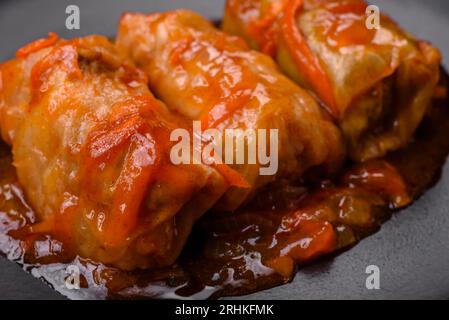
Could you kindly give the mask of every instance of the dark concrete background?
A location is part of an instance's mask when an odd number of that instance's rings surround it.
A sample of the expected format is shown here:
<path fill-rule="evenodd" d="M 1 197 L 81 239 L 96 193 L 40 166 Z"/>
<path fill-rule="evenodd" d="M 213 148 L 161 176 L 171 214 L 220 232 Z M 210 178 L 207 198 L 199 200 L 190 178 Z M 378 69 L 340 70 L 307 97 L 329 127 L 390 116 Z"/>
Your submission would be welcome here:
<path fill-rule="evenodd" d="M 363 241 L 354 248 L 333 259 L 304 269 L 298 274 L 293 283 L 251 295 L 247 298 L 265 299 L 449 299 L 449 169 L 447 168 L 439 184 L 412 206 L 398 214 L 384 225 L 381 231 Z M 45 35 L 50 31 L 54 31 L 66 38 L 96 33 L 114 36 L 120 14 L 124 11 L 157 11 L 183 7 L 193 9 L 211 18 L 220 18 L 225 1 L 219 0 L 94 0 L 0 0 L 0 62 L 12 56 L 17 48 L 28 42 Z M 445 57 L 444 64 L 448 67 L 449 59 L 449 0 L 374 0 L 370 2 L 379 5 L 382 10 L 388 13 L 410 32 L 421 38 L 429 40 L 442 50 Z M 0 257 L 0 299 L 57 299 L 62 297 L 42 283 L 24 272 L 14 264 Z M 70 31 L 65 29 L 65 7 L 70 4 L 77 4 L 81 9 L 81 31 Z M 379 266 L 381 274 L 381 290 L 367 290 L 365 286 L 365 268 L 372 264 Z"/>

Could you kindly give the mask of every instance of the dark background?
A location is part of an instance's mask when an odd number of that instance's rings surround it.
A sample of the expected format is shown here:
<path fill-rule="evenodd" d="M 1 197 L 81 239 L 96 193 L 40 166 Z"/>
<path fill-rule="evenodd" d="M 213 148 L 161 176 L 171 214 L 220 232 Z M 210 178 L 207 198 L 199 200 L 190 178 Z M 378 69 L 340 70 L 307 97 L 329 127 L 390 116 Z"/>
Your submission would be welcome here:
<path fill-rule="evenodd" d="M 296 277 L 293 283 L 251 295 L 246 297 L 259 299 L 449 299 L 449 173 L 447 168 L 439 184 L 408 209 L 402 211 L 385 224 L 379 232 L 363 241 L 354 248 L 330 260 L 303 269 Z M 120 15 L 124 11 L 140 11 L 145 12 L 165 10 L 183 7 L 193 9 L 213 19 L 219 18 L 223 13 L 224 0 L 60 0 L 0 0 L 0 61 L 10 58 L 23 45 L 52 31 L 66 38 L 96 33 L 114 37 Z M 445 58 L 444 65 L 449 66 L 449 0 L 372 0 L 371 3 L 379 5 L 381 10 L 388 13 L 406 29 L 420 38 L 429 40 L 441 49 Z M 57 299 L 63 297 L 4 258 L 0 258 L 0 299 Z M 81 30 L 71 32 L 65 28 L 65 8 L 70 4 L 79 5 L 81 13 Z M 366 275 L 365 270 L 368 265 L 377 265 L 380 269 L 380 290 L 367 290 L 365 286 Z"/>

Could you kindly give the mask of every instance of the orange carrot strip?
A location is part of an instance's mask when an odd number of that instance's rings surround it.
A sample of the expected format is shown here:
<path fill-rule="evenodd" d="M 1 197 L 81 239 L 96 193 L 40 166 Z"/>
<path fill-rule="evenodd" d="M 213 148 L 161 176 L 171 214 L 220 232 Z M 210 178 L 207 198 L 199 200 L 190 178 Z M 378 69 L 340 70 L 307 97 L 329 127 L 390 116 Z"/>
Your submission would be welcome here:
<path fill-rule="evenodd" d="M 280 256 L 267 261 L 265 264 L 268 267 L 272 269 L 282 276 L 284 279 L 288 279 L 292 276 L 295 269 L 295 264 L 292 258 L 288 256 Z"/>
<path fill-rule="evenodd" d="M 285 8 L 286 4 L 289 0 L 283 0 L 271 3 L 268 9 L 260 19 L 255 20 L 250 23 L 248 27 L 248 31 L 251 36 L 255 38 L 259 45 L 259 49 L 266 54 L 270 55 L 274 58 L 276 54 L 277 43 L 279 33 L 278 26 L 276 22 L 279 16 Z"/>
<path fill-rule="evenodd" d="M 323 255 L 334 251 L 336 247 L 336 234 L 332 225 L 328 221 L 310 220 L 303 220 L 300 224 L 298 232 L 299 232 L 303 239 L 309 239 L 308 245 L 297 245 L 290 250 L 288 254 L 290 256 L 296 261 L 301 263 L 308 262 Z"/>
<path fill-rule="evenodd" d="M 247 188 L 245 189 L 251 188 L 251 184 L 245 179 L 245 177 L 225 164 L 214 164 L 211 166 L 220 172 L 220 173 L 226 180 L 231 186 L 233 186 L 241 188 Z"/>
<path fill-rule="evenodd" d="M 25 58 L 29 55 L 44 48 L 46 48 L 54 44 L 58 41 L 59 38 L 57 34 L 53 32 L 48 33 L 48 38 L 45 38 L 39 39 L 23 47 L 16 52 L 16 57 L 19 58 Z"/>
<path fill-rule="evenodd" d="M 226 101 L 222 104 L 216 105 L 209 109 L 204 112 L 200 119 L 201 125 L 202 130 L 204 130 L 218 126 L 221 123 L 228 119 L 238 110 L 243 108 L 250 102 L 251 98 L 251 94 L 241 92 L 241 93 L 228 97 Z"/>
<path fill-rule="evenodd" d="M 130 147 L 130 151 L 125 160 L 125 164 L 117 183 L 111 212 L 106 221 L 105 226 L 104 241 L 106 245 L 114 247 L 124 242 L 132 229 L 136 226 L 140 210 L 140 206 L 144 196 L 149 186 L 154 178 L 154 174 L 157 169 L 157 154 L 156 147 L 153 142 L 142 136 L 134 136 Z"/>
<path fill-rule="evenodd" d="M 81 79 L 83 76 L 78 64 L 78 54 L 77 49 L 75 46 L 68 44 L 61 44 L 54 47 L 49 54 L 48 54 L 33 66 L 31 73 L 31 85 L 33 98 L 32 101 L 38 100 L 42 94 L 41 87 L 48 79 L 50 74 L 52 73 L 48 71 L 57 66 L 59 66 L 71 76 Z"/>
<path fill-rule="evenodd" d="M 381 195 L 388 198 L 392 205 L 397 208 L 403 207 L 409 204 L 411 200 L 410 196 L 408 194 L 406 183 L 396 168 L 391 165 L 387 162 L 382 160 L 374 160 L 359 165 L 345 174 L 342 181 L 350 186 L 355 186 Z"/>
<path fill-rule="evenodd" d="M 303 0 L 294 0 L 289 1 L 285 9 L 283 20 L 281 25 L 282 35 L 289 51 L 297 66 L 299 71 L 304 74 L 318 95 L 330 110 L 331 113 L 337 120 L 340 116 L 340 112 L 337 107 L 335 101 L 330 80 L 314 53 L 311 50 L 305 41 L 296 23 L 296 15 L 302 8 L 304 4 Z"/>

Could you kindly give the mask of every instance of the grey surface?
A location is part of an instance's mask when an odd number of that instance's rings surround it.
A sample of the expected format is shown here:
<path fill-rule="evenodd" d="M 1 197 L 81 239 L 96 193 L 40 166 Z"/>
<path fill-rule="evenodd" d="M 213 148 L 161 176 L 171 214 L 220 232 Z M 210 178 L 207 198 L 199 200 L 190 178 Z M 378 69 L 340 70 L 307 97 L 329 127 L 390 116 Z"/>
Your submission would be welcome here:
<path fill-rule="evenodd" d="M 385 224 L 379 232 L 364 240 L 354 248 L 328 261 L 303 269 L 296 277 L 293 283 L 247 296 L 248 298 L 265 299 L 443 299 L 449 299 L 449 168 L 446 168 L 441 182 L 411 207 L 401 212 Z M 26 1 L 12 0 L 0 0 L 0 62 L 12 56 L 17 48 L 28 42 L 45 35 L 50 31 L 55 31 L 65 38 L 95 33 L 113 36 L 121 13 L 125 11 L 156 11 L 182 7 L 194 9 L 212 18 L 221 17 L 224 0 L 164 0 L 127 1 L 111 0 L 30 0 Z M 442 50 L 445 57 L 444 64 L 448 67 L 449 59 L 449 0 L 377 0 L 370 3 L 379 5 L 382 10 L 388 13 L 410 32 L 420 37 L 431 41 Z M 0 257 L 0 298 L 9 299 L 56 299 L 62 297 L 24 272 L 17 266 Z M 65 9 L 68 4 L 78 4 L 81 11 L 81 31 L 69 31 L 65 29 Z M 368 265 L 377 265 L 380 269 L 380 290 L 367 290 L 365 286 L 366 277 L 365 270 Z"/>

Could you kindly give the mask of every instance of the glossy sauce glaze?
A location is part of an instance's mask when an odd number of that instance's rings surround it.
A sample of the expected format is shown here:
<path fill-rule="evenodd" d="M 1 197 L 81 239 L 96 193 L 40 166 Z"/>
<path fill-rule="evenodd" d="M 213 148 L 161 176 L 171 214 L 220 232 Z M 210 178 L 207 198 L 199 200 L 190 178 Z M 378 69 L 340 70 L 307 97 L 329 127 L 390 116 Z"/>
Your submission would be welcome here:
<path fill-rule="evenodd" d="M 408 205 L 434 183 L 439 176 L 449 150 L 449 117 L 448 100 L 445 96 L 448 76 L 444 76 L 434 104 L 410 145 L 380 160 L 371 161 L 361 165 L 348 164 L 342 174 L 334 180 L 316 181 L 312 178 L 308 188 L 281 184 L 268 188 L 262 192 L 246 207 L 233 214 L 209 214 L 197 223 L 189 242 L 178 261 L 172 267 L 150 271 L 139 270 L 127 272 L 76 256 L 64 247 L 63 242 L 44 234 L 36 235 L 29 232 L 29 226 L 36 223 L 36 219 L 18 184 L 9 148 L 4 145 L 0 146 L 0 249 L 7 258 L 22 265 L 28 272 L 45 281 L 61 293 L 71 298 L 93 298 L 97 299 L 116 298 L 215 298 L 226 295 L 241 295 L 289 282 L 294 277 L 299 263 L 300 268 L 323 256 L 340 252 L 377 230 L 392 213 Z M 80 289 L 69 289 L 65 282 L 70 284 L 73 267 L 80 271 Z"/>

